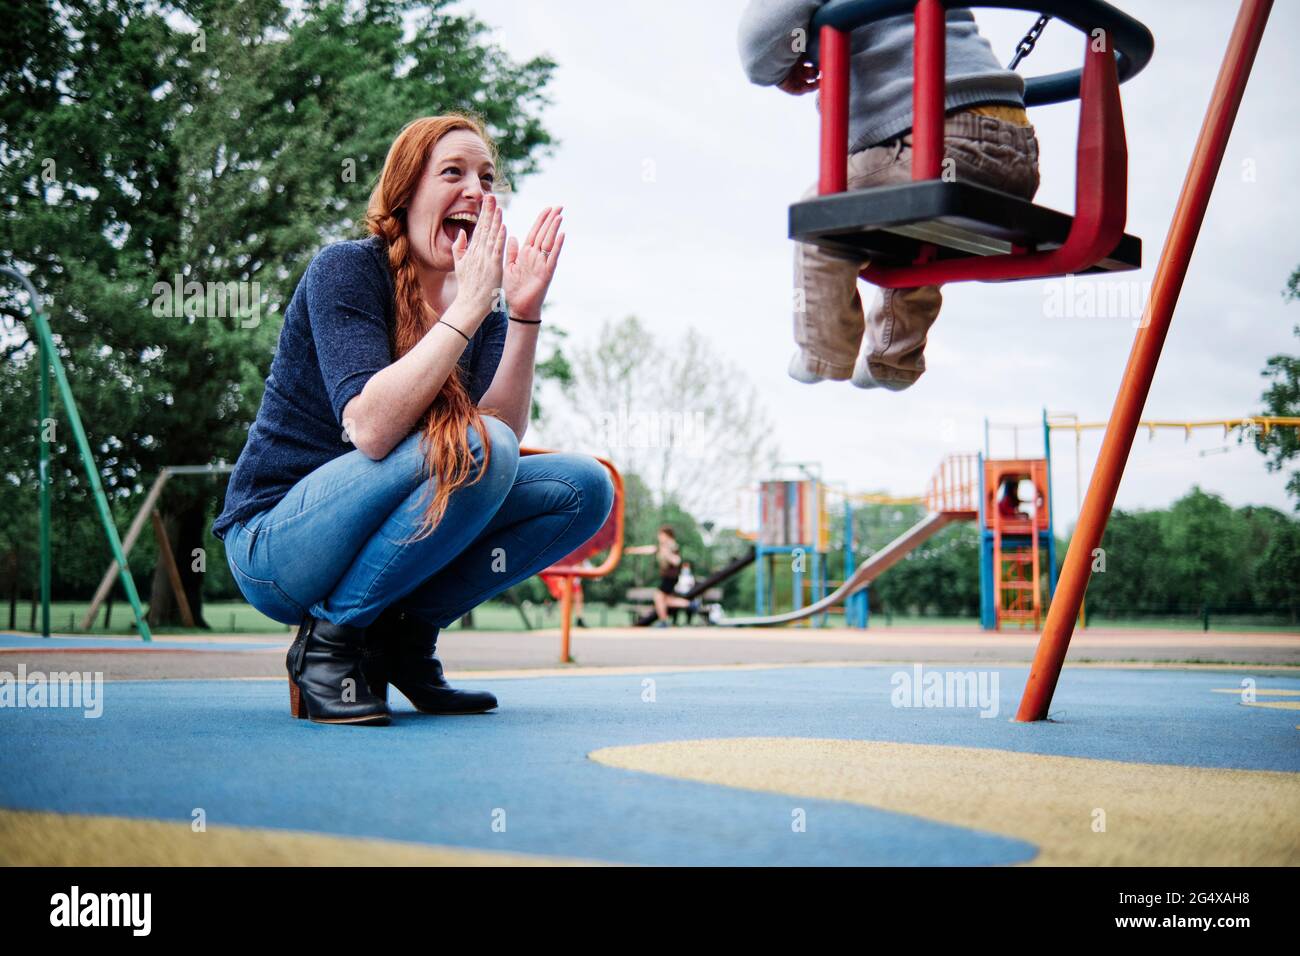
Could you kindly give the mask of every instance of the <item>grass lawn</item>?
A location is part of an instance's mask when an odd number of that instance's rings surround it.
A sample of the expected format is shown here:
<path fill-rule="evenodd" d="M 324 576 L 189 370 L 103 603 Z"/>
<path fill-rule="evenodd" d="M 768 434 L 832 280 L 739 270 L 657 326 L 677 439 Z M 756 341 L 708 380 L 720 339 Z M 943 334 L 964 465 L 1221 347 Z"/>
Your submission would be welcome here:
<path fill-rule="evenodd" d="M 155 634 L 250 634 L 287 633 L 292 629 L 268 618 L 244 602 L 221 601 L 204 603 L 204 616 L 212 630 L 177 628 L 154 628 Z M 877 612 L 870 616 L 871 629 L 901 630 L 944 626 L 978 628 L 978 620 L 973 618 L 896 616 Z M 474 629 L 492 631 L 524 631 L 525 627 L 518 608 L 502 602 L 489 602 L 474 609 Z M 1103 628 L 1124 628 L 1192 631 L 1201 629 L 1203 623 L 1198 615 L 1168 618 L 1090 619 L 1090 625 Z M 1211 615 L 1209 630 L 1268 633 L 1292 633 L 1300 631 L 1300 627 L 1283 623 L 1265 622 L 1245 616 Z M 51 606 L 51 630 L 56 633 L 79 633 L 78 626 L 89 602 L 54 602 Z M 598 603 L 590 606 L 584 616 L 590 627 L 626 627 L 631 621 L 628 605 L 613 607 Z M 89 633 L 125 635 L 135 633 L 129 606 L 120 601 L 114 603 L 110 628 L 103 627 L 103 609 Z M 558 601 L 547 605 L 529 605 L 524 609 L 533 628 L 556 628 L 560 625 Z M 30 630 L 30 604 L 24 603 L 18 607 L 17 622 L 18 630 Z M 839 626 L 843 619 L 837 615 L 830 615 L 830 626 Z M 447 630 L 458 630 L 463 627 L 458 621 Z"/>
<path fill-rule="evenodd" d="M 245 602 L 217 601 L 204 603 L 203 614 L 212 631 L 173 627 L 152 629 L 154 634 L 261 633 L 289 632 L 291 628 L 270 619 Z M 517 608 L 506 603 L 490 602 L 473 610 L 475 629 L 501 631 L 521 631 L 526 629 Z M 51 603 L 50 626 L 54 633 L 81 633 L 79 624 L 90 603 L 57 601 Z M 104 626 L 104 612 L 101 607 L 94 626 L 87 633 L 124 635 L 135 633 L 131 609 L 125 602 L 114 602 L 109 628 Z M 593 606 L 585 619 L 591 626 L 626 626 L 631 619 L 627 610 L 598 604 Z M 533 628 L 559 627 L 559 603 L 546 606 L 530 606 L 525 610 Z M 18 630 L 31 630 L 31 604 L 19 604 L 16 622 Z M 38 605 L 35 629 L 40 626 Z M 461 629 L 458 621 L 448 630 Z M 8 629 L 7 616 L 4 620 L 4 629 Z"/>
<path fill-rule="evenodd" d="M 288 632 L 289 628 L 270 619 L 246 602 L 205 602 L 203 610 L 204 618 L 215 633 L 261 633 Z M 79 623 L 89 606 L 89 602 L 56 602 L 51 603 L 50 626 L 54 633 L 81 633 Z M 104 627 L 104 611 L 101 607 L 94 626 L 87 633 L 110 634 L 136 634 L 131 608 L 127 602 L 115 601 L 112 610 L 110 626 Z M 152 628 L 154 634 L 198 634 L 211 633 L 201 629 L 173 628 Z M 28 630 L 31 622 L 29 604 L 20 605 L 17 620 L 18 629 Z M 38 630 L 40 610 L 38 605 L 36 621 Z"/>

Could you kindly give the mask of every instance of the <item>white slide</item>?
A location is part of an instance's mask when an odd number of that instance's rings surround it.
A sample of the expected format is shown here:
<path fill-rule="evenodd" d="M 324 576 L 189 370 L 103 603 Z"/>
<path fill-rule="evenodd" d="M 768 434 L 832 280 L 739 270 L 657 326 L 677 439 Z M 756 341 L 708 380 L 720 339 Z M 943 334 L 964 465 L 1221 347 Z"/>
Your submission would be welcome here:
<path fill-rule="evenodd" d="M 829 595 L 806 607 L 777 615 L 763 617 L 729 618 L 716 622 L 714 626 L 769 626 L 789 623 L 813 616 L 840 603 L 869 584 L 912 551 L 949 524 L 962 519 L 954 513 L 932 513 L 871 556 L 859 567 L 847 581 Z"/>

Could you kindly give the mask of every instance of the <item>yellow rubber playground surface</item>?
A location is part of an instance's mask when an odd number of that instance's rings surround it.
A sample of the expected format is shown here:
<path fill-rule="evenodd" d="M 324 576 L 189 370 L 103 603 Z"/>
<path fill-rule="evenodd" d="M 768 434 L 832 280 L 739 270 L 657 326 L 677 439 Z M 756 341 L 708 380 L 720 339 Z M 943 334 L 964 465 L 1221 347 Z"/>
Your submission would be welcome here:
<path fill-rule="evenodd" d="M 123 638 L 0 636 L 0 862 L 11 865 L 265 864 L 996 865 L 1292 865 L 1300 863 L 1300 635 L 1083 631 L 1072 649 L 1048 723 L 1013 724 L 1034 639 L 936 627 L 929 630 L 728 632 L 701 629 L 580 631 L 574 646 L 582 667 L 554 667 L 554 634 L 447 633 L 442 644 L 453 681 L 496 692 L 502 707 L 491 715 L 437 718 L 418 714 L 394 691 L 394 724 L 385 728 L 325 727 L 289 718 L 282 660 L 289 636 L 157 639 L 151 647 Z M 59 674 L 91 674 L 74 700 Z"/>

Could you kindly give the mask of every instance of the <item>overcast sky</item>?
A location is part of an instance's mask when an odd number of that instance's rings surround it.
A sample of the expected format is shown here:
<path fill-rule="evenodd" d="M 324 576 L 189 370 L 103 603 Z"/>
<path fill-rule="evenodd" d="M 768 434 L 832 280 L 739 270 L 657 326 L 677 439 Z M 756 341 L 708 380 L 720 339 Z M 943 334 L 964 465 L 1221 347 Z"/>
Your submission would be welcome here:
<path fill-rule="evenodd" d="M 519 232 L 546 203 L 564 202 L 568 239 L 546 317 L 585 341 L 607 320 L 633 313 L 667 336 L 698 328 L 763 391 L 784 459 L 820 461 L 826 478 L 858 490 L 917 493 L 944 454 L 981 448 L 985 415 L 996 422 L 1036 422 L 1044 407 L 1094 421 L 1108 416 L 1135 331 L 1132 317 L 1048 317 L 1048 283 L 951 284 L 927 350 L 928 371 L 913 389 L 899 394 L 860 391 L 846 383 L 796 384 L 784 372 L 793 348 L 790 312 L 791 244 L 785 237 L 787 206 L 816 178 L 817 118 L 814 100 L 749 85 L 738 63 L 735 35 L 743 0 L 612 4 L 583 0 L 479 0 L 461 5 L 494 28 L 496 40 L 516 59 L 546 53 L 559 62 L 545 123 L 561 144 L 516 194 L 507 223 Z M 1300 35 L 1300 3 L 1277 3 L 1235 128 L 1144 416 L 1178 420 L 1248 415 L 1260 411 L 1261 369 L 1269 355 L 1296 351 L 1300 304 L 1284 304 L 1279 291 L 1298 262 L 1295 93 L 1300 76 L 1292 38 Z M 1130 156 L 1128 231 L 1143 238 L 1145 268 L 1126 275 L 1148 288 L 1237 8 L 1230 0 L 1128 0 L 1119 5 L 1153 29 L 1157 51 L 1147 71 L 1122 87 Z M 1163 507 L 1196 483 L 1237 505 L 1255 503 L 1289 509 L 1282 475 L 1266 473 L 1261 455 L 1210 430 L 1185 441 L 1181 434 L 1137 439 L 1117 507 Z M 1042 183 L 1037 202 L 1072 210 L 1077 103 L 1033 110 L 1042 152 Z M 1054 22 L 1021 72 L 1030 75 L 1074 66 L 1082 61 L 1082 36 Z M 1062 530 L 1074 522 L 1076 494 L 1074 436 L 1057 432 L 1054 441 L 1056 512 Z M 1004 62 L 1034 15 L 982 9 L 980 27 Z M 1083 438 L 1083 476 L 1086 483 L 1101 437 L 1095 432 Z M 1041 450 L 1040 431 L 1024 432 L 1020 452 Z M 994 455 L 1012 454 L 1009 433 L 995 433 Z"/>

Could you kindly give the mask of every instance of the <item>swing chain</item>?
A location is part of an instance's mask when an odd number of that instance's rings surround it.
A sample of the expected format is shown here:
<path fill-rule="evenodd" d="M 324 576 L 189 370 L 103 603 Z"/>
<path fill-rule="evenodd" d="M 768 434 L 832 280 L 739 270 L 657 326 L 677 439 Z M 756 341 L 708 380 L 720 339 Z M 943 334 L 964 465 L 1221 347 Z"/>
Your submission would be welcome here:
<path fill-rule="evenodd" d="M 1008 70 L 1015 70 L 1021 61 L 1029 55 L 1033 50 L 1037 41 L 1048 23 L 1052 18 L 1048 15 L 1041 15 L 1035 23 L 1021 40 L 1017 47 L 1015 55 L 1009 65 Z"/>

